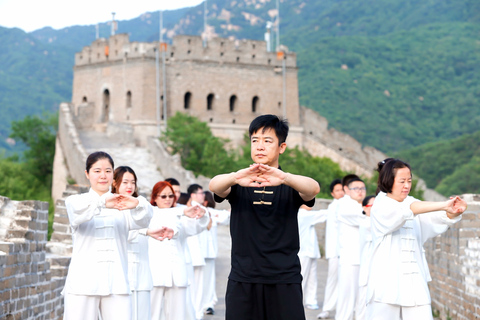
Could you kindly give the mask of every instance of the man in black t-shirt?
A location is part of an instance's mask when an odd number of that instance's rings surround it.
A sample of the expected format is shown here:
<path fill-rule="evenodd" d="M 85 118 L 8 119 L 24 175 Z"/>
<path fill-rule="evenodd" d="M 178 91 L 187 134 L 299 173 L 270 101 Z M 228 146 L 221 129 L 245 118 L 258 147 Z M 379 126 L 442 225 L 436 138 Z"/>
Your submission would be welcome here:
<path fill-rule="evenodd" d="M 249 132 L 251 144 L 251 157 L 254 163 L 249 167 L 230 174 L 218 175 L 211 180 L 209 187 L 214 194 L 217 202 L 227 199 L 232 206 L 230 228 L 232 240 L 231 267 L 225 300 L 227 320 L 305 320 L 302 298 L 300 263 L 297 255 L 299 248 L 299 240 L 297 215 L 299 207 L 303 204 L 314 206 L 315 196 L 320 190 L 319 184 L 314 179 L 284 172 L 280 168 L 278 162 L 279 157 L 286 149 L 286 138 L 288 134 L 288 124 L 274 115 L 263 115 L 254 119 L 250 125 Z"/>

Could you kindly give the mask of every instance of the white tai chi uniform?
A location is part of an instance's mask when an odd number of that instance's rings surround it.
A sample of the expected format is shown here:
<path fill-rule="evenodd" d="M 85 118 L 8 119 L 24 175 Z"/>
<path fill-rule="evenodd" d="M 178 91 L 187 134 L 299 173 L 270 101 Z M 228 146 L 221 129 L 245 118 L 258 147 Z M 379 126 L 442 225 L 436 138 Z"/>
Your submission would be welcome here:
<path fill-rule="evenodd" d="M 200 239 L 200 245 L 205 262 L 203 285 L 203 290 L 201 296 L 201 307 L 203 313 L 209 308 L 213 309 L 217 301 L 216 288 L 215 265 L 215 260 L 218 254 L 217 227 L 219 224 L 224 225 L 229 225 L 230 212 L 226 210 L 219 210 L 208 207 L 207 209 L 213 222 L 210 230 L 206 230 L 200 234 L 199 241 Z"/>
<path fill-rule="evenodd" d="M 331 312 L 336 309 L 338 290 L 337 284 L 338 282 L 338 262 L 339 258 L 338 245 L 338 226 L 337 213 L 339 202 L 340 200 L 334 199 L 327 208 L 328 212 L 326 223 L 325 252 L 325 256 L 328 261 L 328 273 L 325 288 L 324 301 L 322 311 Z"/>
<path fill-rule="evenodd" d="M 153 287 L 152 277 L 151 275 L 148 254 L 148 238 L 146 234 L 147 229 L 129 231 L 128 246 L 128 271 L 130 287 L 132 291 L 131 300 L 132 298 L 132 320 L 150 319 L 150 292 Z"/>
<path fill-rule="evenodd" d="M 304 296 L 304 305 L 318 308 L 317 293 L 318 280 L 317 279 L 317 261 L 321 256 L 319 248 L 317 236 L 315 228 L 316 224 L 325 222 L 329 211 L 323 210 L 315 211 L 311 210 L 299 209 L 298 214 L 298 220 L 300 244 L 300 248 L 298 254 L 301 265 L 301 273 L 303 278 L 302 283 L 302 288 Z"/>
<path fill-rule="evenodd" d="M 358 277 L 360 261 L 359 232 L 359 226 L 361 222 L 365 217 L 362 213 L 362 208 L 361 204 L 354 200 L 349 195 L 345 195 L 340 201 L 337 213 L 339 227 L 339 260 L 338 283 L 338 295 L 336 313 L 335 319 L 340 320 L 353 320 L 354 312 L 358 289 Z"/>
<path fill-rule="evenodd" d="M 186 290 L 188 285 L 187 269 L 185 261 L 185 254 L 184 247 L 187 236 L 197 234 L 205 229 L 209 221 L 207 214 L 199 219 L 193 219 L 182 215 L 179 220 L 179 211 L 183 212 L 184 208 L 180 207 L 161 209 L 154 207 L 154 214 L 149 229 L 157 229 L 164 226 L 177 230 L 174 239 L 158 241 L 149 237 L 149 258 L 154 287 L 151 293 L 151 320 L 170 320 L 185 319 L 187 304 Z"/>
<path fill-rule="evenodd" d="M 72 230 L 73 252 L 63 293 L 65 301 L 64 320 L 80 319 L 97 319 L 100 313 L 103 320 L 116 319 L 131 319 L 131 309 L 130 290 L 128 280 L 127 242 L 129 230 L 138 229 L 147 227 L 152 216 L 152 210 L 150 204 L 142 197 L 138 197 L 139 203 L 137 207 L 131 210 L 123 210 L 109 209 L 105 207 L 105 198 L 113 194 L 109 192 L 101 196 L 91 189 L 88 193 L 69 196 L 65 201 L 67 212 Z"/>
<path fill-rule="evenodd" d="M 355 320 L 362 320 L 366 319 L 366 302 L 367 290 L 368 274 L 369 270 L 372 251 L 371 220 L 369 216 L 365 216 L 365 219 L 361 223 L 359 227 L 360 258 L 359 280 L 359 284 L 358 295 L 355 314 Z"/>
<path fill-rule="evenodd" d="M 431 278 L 423 248 L 423 244 L 429 239 L 446 231 L 449 226 L 461 220 L 461 216 L 449 220 L 445 211 L 439 211 L 415 215 L 410 209 L 410 205 L 418 200 L 409 196 L 401 203 L 380 192 L 377 196 L 371 210 L 373 249 L 367 289 L 367 320 L 382 319 L 401 319 L 405 320 L 416 319 L 432 319 L 430 294 L 427 283 Z"/>

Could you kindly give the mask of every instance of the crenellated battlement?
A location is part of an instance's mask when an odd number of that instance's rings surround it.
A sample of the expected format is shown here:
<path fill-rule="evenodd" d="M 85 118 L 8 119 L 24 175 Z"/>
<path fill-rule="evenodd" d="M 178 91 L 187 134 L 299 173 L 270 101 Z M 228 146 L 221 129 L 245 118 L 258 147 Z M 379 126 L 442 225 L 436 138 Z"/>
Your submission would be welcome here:
<path fill-rule="evenodd" d="M 204 48 L 203 41 L 200 36 L 179 35 L 173 38 L 173 44 L 167 46 L 166 55 L 166 62 L 171 63 L 177 61 L 191 61 L 224 64 L 236 64 L 244 66 L 252 65 L 257 67 L 262 66 L 266 67 L 281 66 L 282 61 L 277 58 L 277 52 L 267 52 L 267 46 L 265 41 L 249 40 L 242 40 L 222 38 L 215 38 L 209 41 Z M 155 59 L 155 49 L 159 47 L 159 42 L 146 43 L 142 42 L 129 42 L 128 34 L 119 34 L 113 36 L 108 39 L 102 38 L 95 41 L 89 46 L 84 47 L 81 52 L 75 54 L 75 67 L 88 66 L 103 63 L 123 62 L 130 59 Z M 296 54 L 285 49 L 285 63 L 287 68 L 296 68 Z"/>

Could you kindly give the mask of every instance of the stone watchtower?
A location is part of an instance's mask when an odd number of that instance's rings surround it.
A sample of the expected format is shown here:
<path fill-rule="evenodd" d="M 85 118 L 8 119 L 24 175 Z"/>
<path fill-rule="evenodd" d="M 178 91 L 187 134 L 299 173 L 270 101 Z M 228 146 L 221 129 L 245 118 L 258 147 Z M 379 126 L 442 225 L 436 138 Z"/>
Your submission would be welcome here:
<path fill-rule="evenodd" d="M 160 109 L 163 109 L 163 97 L 167 98 L 167 118 L 178 112 L 183 112 L 196 117 L 209 124 L 214 134 L 232 140 L 235 144 L 241 142 L 245 131 L 252 119 L 259 115 L 269 113 L 283 116 L 283 83 L 282 60 L 278 60 L 275 52 L 268 52 L 265 41 L 243 40 L 231 40 L 223 38 L 214 38 L 204 47 L 200 36 L 175 36 L 172 46 L 168 46 L 165 54 L 166 92 L 163 92 L 162 61 L 157 65 L 155 49 L 158 49 L 158 43 L 148 43 L 130 42 L 127 34 L 119 34 L 106 39 L 99 39 L 75 55 L 74 77 L 72 101 L 81 126 L 91 126 L 99 131 L 112 130 L 119 124 L 127 124 L 133 128 L 133 135 L 137 144 L 144 145 L 146 136 L 157 134 L 157 70 L 159 74 Z M 290 144 L 302 145 L 301 128 L 296 59 L 295 53 L 285 53 L 286 116 L 291 126 Z"/>

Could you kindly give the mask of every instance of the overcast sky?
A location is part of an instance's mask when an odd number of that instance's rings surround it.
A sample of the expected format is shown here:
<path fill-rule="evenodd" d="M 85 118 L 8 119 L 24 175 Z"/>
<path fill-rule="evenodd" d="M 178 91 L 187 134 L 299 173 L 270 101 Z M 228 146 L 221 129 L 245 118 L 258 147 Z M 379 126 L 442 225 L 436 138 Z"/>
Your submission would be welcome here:
<path fill-rule="evenodd" d="M 74 25 L 89 25 L 110 20 L 112 16 L 111 13 L 116 12 L 115 16 L 116 20 L 127 20 L 138 17 L 145 12 L 163 10 L 169 10 L 198 5 L 204 0 L 136 0 L 132 1 L 122 0 L 17 0 L 0 0 L 0 26 L 10 28 L 17 27 L 27 32 L 33 31 L 48 26 L 58 29 Z"/>

